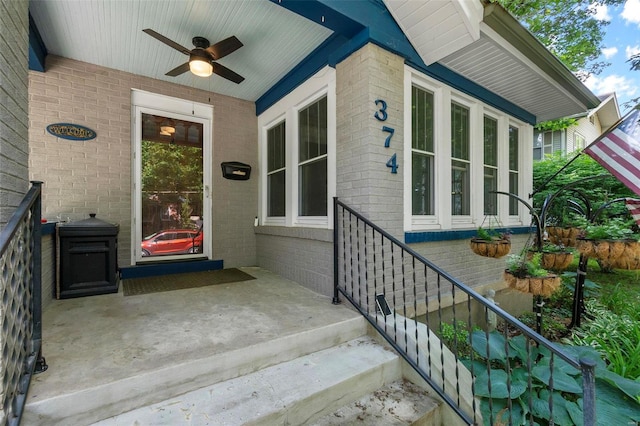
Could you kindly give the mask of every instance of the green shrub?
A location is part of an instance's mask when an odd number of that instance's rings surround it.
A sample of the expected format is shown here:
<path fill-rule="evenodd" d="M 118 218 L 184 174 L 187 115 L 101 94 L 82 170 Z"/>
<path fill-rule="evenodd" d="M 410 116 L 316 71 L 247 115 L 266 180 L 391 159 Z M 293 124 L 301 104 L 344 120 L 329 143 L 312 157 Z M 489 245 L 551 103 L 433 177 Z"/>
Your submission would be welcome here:
<path fill-rule="evenodd" d="M 444 344 L 461 358 L 469 357 L 471 350 L 468 340 L 469 333 L 467 325 L 464 321 L 460 320 L 450 323 L 441 323 L 440 328 L 440 336 Z"/>
<path fill-rule="evenodd" d="M 640 378 L 640 322 L 625 314 L 616 314 L 595 300 L 587 300 L 585 303 L 588 313 L 594 318 L 584 323 L 580 328 L 574 330 L 570 340 L 573 344 L 593 347 L 608 361 L 608 369 L 624 377 L 634 380 Z"/>
<path fill-rule="evenodd" d="M 515 425 L 550 424 L 552 416 L 555 425 L 582 425 L 583 418 L 582 405 L 582 373 L 557 356 L 552 356 L 549 350 L 543 347 L 537 347 L 521 335 L 507 340 L 502 334 L 494 332 L 474 331 L 471 335 L 472 348 L 482 361 L 477 357 L 464 363 L 475 377 L 474 386 L 475 395 L 480 398 L 480 407 L 485 425 L 511 424 Z M 589 359 L 596 362 L 596 406 L 597 424 L 625 425 L 640 420 L 640 383 L 623 378 L 607 370 L 605 365 L 594 348 L 556 345 L 574 359 Z M 549 400 L 553 401 L 553 415 L 549 407 Z"/>
<path fill-rule="evenodd" d="M 583 237 L 589 239 L 633 239 L 638 240 L 640 235 L 634 233 L 632 229 L 631 229 L 634 223 L 633 219 L 614 218 L 597 224 L 590 224 L 583 228 Z"/>

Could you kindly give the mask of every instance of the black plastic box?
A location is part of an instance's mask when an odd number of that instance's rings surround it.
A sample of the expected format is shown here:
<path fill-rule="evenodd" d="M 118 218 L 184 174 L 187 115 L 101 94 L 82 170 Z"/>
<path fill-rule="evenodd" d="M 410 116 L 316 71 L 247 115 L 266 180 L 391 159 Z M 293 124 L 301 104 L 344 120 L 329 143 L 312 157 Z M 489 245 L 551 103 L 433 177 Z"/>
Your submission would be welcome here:
<path fill-rule="evenodd" d="M 236 180 L 247 180 L 250 178 L 251 170 L 251 166 L 240 162 L 223 162 L 221 164 L 223 177 L 227 179 Z"/>
<path fill-rule="evenodd" d="M 118 292 L 119 283 L 117 269 L 117 235 L 119 230 L 119 226 L 97 219 L 93 213 L 89 219 L 57 225 L 58 249 L 58 277 L 56 289 L 56 298 L 61 299 Z"/>

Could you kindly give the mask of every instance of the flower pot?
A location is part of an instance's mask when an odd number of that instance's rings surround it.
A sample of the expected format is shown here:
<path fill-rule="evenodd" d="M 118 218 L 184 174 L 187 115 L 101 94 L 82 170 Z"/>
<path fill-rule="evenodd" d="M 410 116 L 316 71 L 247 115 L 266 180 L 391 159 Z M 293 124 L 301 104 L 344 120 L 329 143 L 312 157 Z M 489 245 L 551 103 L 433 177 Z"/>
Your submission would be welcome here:
<path fill-rule="evenodd" d="M 482 256 L 495 258 L 499 258 L 504 256 L 510 252 L 511 242 L 507 240 L 499 240 L 489 241 L 481 239 L 476 238 L 472 238 L 470 242 L 470 247 L 474 253 Z"/>
<path fill-rule="evenodd" d="M 540 262 L 540 266 L 545 269 L 550 269 L 556 271 L 563 271 L 570 265 L 574 258 L 573 252 L 567 251 L 562 251 L 560 252 L 542 252 L 542 254 Z M 531 258 L 536 251 L 529 251 L 528 255 L 528 259 L 532 259 Z"/>
<path fill-rule="evenodd" d="M 577 247 L 580 253 L 588 257 L 595 258 L 599 260 L 606 266 L 617 269 L 640 269 L 640 242 L 628 239 L 622 240 L 596 240 L 577 238 Z"/>
<path fill-rule="evenodd" d="M 553 274 L 543 277 L 522 277 L 524 278 L 517 277 L 508 271 L 504 271 L 503 277 L 506 283 L 511 287 L 519 291 L 532 294 L 536 296 L 549 297 L 555 292 L 560 285 L 562 279 L 558 276 Z"/>
<path fill-rule="evenodd" d="M 563 245 L 566 247 L 576 247 L 576 239 L 580 231 L 580 228 L 571 227 L 567 227 L 547 226 L 546 230 L 549 240 L 554 244 L 559 245 Z"/>

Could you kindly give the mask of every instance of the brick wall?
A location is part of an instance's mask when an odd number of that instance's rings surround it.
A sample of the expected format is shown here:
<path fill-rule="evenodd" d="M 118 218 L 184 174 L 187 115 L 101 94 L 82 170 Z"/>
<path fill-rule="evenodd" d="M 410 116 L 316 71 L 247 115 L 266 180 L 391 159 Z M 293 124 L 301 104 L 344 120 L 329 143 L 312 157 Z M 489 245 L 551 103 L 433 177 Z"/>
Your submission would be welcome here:
<path fill-rule="evenodd" d="M 29 72 L 29 174 L 32 179 L 43 180 L 43 217 L 54 220 L 59 215 L 76 220 L 87 218 L 90 213 L 97 213 L 97 217 L 120 225 L 118 260 L 120 266 L 131 265 L 131 187 L 132 183 L 131 136 L 131 88 L 213 105 L 214 110 L 212 174 L 213 226 L 213 258 L 224 260 L 225 267 L 252 265 L 256 264 L 253 222 L 257 208 L 257 177 L 243 182 L 222 179 L 220 163 L 224 161 L 239 161 L 257 166 L 257 121 L 253 103 L 221 95 L 50 55 L 47 60 L 45 73 Z M 56 122 L 68 122 L 83 125 L 97 131 L 97 138 L 89 141 L 72 141 L 56 138 L 46 132 L 46 125 Z"/>
<path fill-rule="evenodd" d="M 337 104 L 337 196 L 396 237 L 403 238 L 403 164 L 398 169 L 397 174 L 392 174 L 386 163 L 395 152 L 400 164 L 403 157 L 403 99 L 404 65 L 403 59 L 370 43 L 336 66 Z M 379 98 L 387 103 L 387 121 L 380 121 L 373 117 L 379 108 L 375 102 Z M 389 148 L 383 146 L 388 133 L 382 131 L 382 125 L 395 129 Z"/>
<path fill-rule="evenodd" d="M 28 79 L 28 0 L 0 1 L 0 191 L 0 229 L 6 223 L 21 201 L 28 188 L 28 99 L 27 95 Z"/>

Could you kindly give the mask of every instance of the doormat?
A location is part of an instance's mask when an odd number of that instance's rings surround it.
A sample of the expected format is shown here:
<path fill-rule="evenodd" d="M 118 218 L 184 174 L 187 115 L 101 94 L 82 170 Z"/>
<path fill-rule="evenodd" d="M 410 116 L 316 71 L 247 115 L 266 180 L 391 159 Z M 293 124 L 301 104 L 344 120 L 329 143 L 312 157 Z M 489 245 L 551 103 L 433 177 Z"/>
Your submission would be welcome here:
<path fill-rule="evenodd" d="M 218 270 L 164 275 L 149 277 L 127 279 L 123 281 L 123 290 L 124 296 L 140 295 L 152 293 L 201 287 L 236 282 L 251 280 L 256 278 L 246 273 L 235 268 Z"/>

